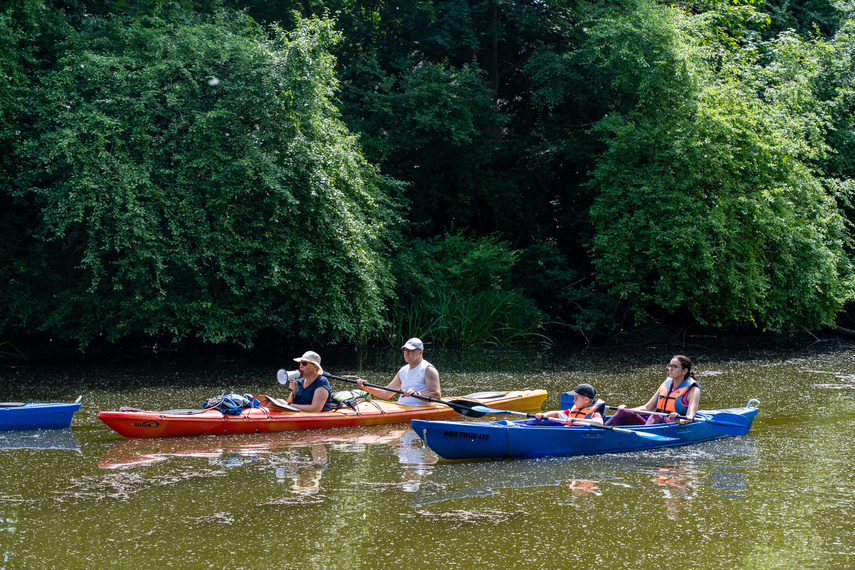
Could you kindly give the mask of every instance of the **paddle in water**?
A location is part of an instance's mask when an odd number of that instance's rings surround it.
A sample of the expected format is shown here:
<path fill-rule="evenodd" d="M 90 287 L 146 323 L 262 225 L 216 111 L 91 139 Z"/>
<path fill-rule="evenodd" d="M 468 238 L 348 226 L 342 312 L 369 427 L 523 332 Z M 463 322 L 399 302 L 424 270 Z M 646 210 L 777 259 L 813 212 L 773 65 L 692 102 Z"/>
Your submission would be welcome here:
<path fill-rule="evenodd" d="M 725 435 L 738 436 L 745 435 L 748 431 L 748 421 L 746 417 L 736 414 L 724 412 L 718 412 L 711 417 L 698 417 L 690 418 L 678 415 L 677 418 L 701 423 L 708 423 L 718 432 Z M 643 414 L 653 414 L 663 416 L 669 416 L 669 414 L 661 412 L 642 410 L 633 410 L 638 413 Z M 608 409 L 616 410 L 619 408 L 612 406 L 607 406 Z"/>
<path fill-rule="evenodd" d="M 458 399 L 447 401 L 421 395 L 412 394 L 413 397 L 428 401 L 445 405 L 450 407 L 456 412 L 466 417 L 479 418 L 489 413 L 497 413 L 491 408 L 482 406 L 480 402 L 462 399 Z M 363 385 L 405 395 L 404 391 L 390 388 L 365 382 Z M 336 376 L 325 372 L 325 376 L 338 380 L 358 384 L 357 380 Z"/>

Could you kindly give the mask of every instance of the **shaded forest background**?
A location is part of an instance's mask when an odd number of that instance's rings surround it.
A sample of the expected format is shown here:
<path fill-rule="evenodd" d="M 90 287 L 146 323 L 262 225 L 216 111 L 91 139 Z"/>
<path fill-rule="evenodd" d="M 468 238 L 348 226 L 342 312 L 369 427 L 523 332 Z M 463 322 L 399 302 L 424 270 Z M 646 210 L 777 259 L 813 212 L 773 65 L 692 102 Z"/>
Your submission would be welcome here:
<path fill-rule="evenodd" d="M 545 0 L 349 1 L 183 0 L 8 0 L 0 10 L 0 332 L 7 352 L 32 339 L 72 343 L 83 350 L 110 343 L 227 343 L 247 347 L 285 339 L 317 345 L 396 345 L 416 335 L 435 345 L 461 346 L 568 343 L 612 345 L 655 331 L 679 336 L 736 331 L 791 334 L 849 327 L 852 320 L 852 195 L 855 166 L 855 7 L 851 2 L 818 0 L 660 2 L 649 0 L 602 2 Z"/>

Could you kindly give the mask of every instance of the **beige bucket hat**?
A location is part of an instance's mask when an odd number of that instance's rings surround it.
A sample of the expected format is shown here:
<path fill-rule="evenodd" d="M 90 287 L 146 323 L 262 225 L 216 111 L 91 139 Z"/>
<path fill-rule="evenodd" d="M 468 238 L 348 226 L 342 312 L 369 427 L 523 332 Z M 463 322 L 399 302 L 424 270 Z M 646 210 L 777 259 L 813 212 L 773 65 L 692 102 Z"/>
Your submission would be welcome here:
<path fill-rule="evenodd" d="M 298 358 L 294 358 L 294 361 L 298 362 L 305 361 L 310 362 L 316 365 L 319 370 L 319 374 L 324 374 L 323 368 L 321 366 L 321 358 L 319 354 L 313 351 L 306 351 L 302 356 Z"/>

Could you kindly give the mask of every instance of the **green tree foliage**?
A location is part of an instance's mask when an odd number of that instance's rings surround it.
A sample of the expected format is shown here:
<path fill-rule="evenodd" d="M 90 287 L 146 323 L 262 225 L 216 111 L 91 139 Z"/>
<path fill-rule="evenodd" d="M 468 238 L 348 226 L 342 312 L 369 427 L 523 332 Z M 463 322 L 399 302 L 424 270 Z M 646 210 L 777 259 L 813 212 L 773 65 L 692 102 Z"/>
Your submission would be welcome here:
<path fill-rule="evenodd" d="M 18 218 L 0 246 L 3 310 L 32 330 L 42 330 L 86 344 L 99 335 L 111 340 L 139 332 L 250 344 L 259 330 L 269 328 L 316 340 L 361 339 L 378 329 L 391 281 L 384 255 L 394 220 L 385 181 L 364 160 L 334 107 L 334 61 L 328 49 L 339 39 L 327 19 L 303 20 L 291 34 L 274 28 L 267 34 L 239 13 L 217 12 L 215 16 L 165 20 L 156 16 L 79 18 L 74 26 L 59 13 L 52 13 L 62 27 L 31 29 L 33 35 L 55 34 L 55 53 L 37 69 L 28 70 L 34 81 L 17 92 L 28 101 L 27 110 L 14 109 L 21 132 L 2 144 L 14 147 L 14 177 L 3 186 L 2 204 Z M 23 37 L 17 44 L 23 54 L 30 46 Z"/>
<path fill-rule="evenodd" d="M 362 133 L 361 142 L 368 158 L 372 158 L 388 175 L 410 182 L 404 194 L 410 205 L 411 235 L 455 226 L 468 227 L 480 218 L 478 211 L 485 205 L 485 200 L 495 199 L 491 191 L 502 184 L 490 172 L 489 166 L 498 142 L 487 128 L 500 120 L 483 75 L 473 66 L 451 67 L 444 63 L 423 62 L 406 75 L 388 77 L 375 65 L 366 64 L 356 81 L 369 93 L 369 82 L 382 87 L 368 97 L 369 108 L 354 109 L 353 102 L 344 106 L 352 127 Z"/>
<path fill-rule="evenodd" d="M 834 0 L 800 0 L 796 2 L 789 0 L 763 0 L 757 7 L 758 11 L 768 14 L 770 25 L 764 32 L 771 37 L 787 30 L 793 30 L 803 37 L 808 37 L 818 34 L 828 37 L 832 36 L 838 29 L 842 22 L 841 13 Z"/>
<path fill-rule="evenodd" d="M 855 67 L 855 20 L 849 19 L 828 43 L 818 40 L 809 44 L 813 49 L 818 68 L 811 78 L 811 86 L 818 99 L 828 106 L 831 124 L 827 134 L 828 145 L 832 151 L 822 164 L 830 176 L 845 184 L 850 183 L 855 177 L 855 83 L 852 78 Z M 851 214 L 849 219 L 855 219 Z"/>
<path fill-rule="evenodd" d="M 427 237 L 460 228 L 470 228 L 481 236 L 499 232 L 514 242 L 527 239 L 535 208 L 551 211 L 541 186 L 553 178 L 544 162 L 531 157 L 532 144 L 539 142 L 539 133 L 532 130 L 535 117 L 527 77 L 521 73 L 526 62 L 541 49 L 570 49 L 573 34 L 568 8 L 561 3 L 534 3 L 517 0 L 484 1 L 480 0 L 412 0 L 401 2 L 325 2 L 336 16 L 346 38 L 340 45 L 343 119 L 360 135 L 368 156 L 386 172 L 409 183 L 405 191 L 413 224 L 406 228 L 412 237 Z"/>
<path fill-rule="evenodd" d="M 545 316 L 534 303 L 512 284 L 512 271 L 518 257 L 506 242 L 501 242 L 492 237 L 473 239 L 457 234 L 447 234 L 441 237 L 413 240 L 399 252 L 395 268 L 400 291 L 399 304 L 390 311 L 389 343 L 398 343 L 399 339 L 415 336 L 440 344 L 461 346 L 492 345 L 502 346 L 546 341 L 543 331 Z"/>
<path fill-rule="evenodd" d="M 850 246 L 855 138 L 851 5 L 838 1 L 706 0 L 690 3 L 638 0 L 616 3 L 552 0 L 283 0 L 55 0 L 11 0 L 0 19 L 2 166 L 7 192 L 0 193 L 4 298 L 21 323 L 84 340 L 102 332 L 112 339 L 136 331 L 248 340 L 261 328 L 272 327 L 315 338 L 356 340 L 377 331 L 385 311 L 397 337 L 437 330 L 436 342 L 498 342 L 521 337 L 482 331 L 523 330 L 521 315 L 582 330 L 648 323 L 678 315 L 709 324 L 752 323 L 775 330 L 810 328 L 831 322 L 853 296 Z M 496 329 L 480 326 L 503 312 L 510 316 Z M 383 298 L 394 287 L 394 306 Z"/>
<path fill-rule="evenodd" d="M 592 242 L 598 280 L 632 307 L 637 322 L 645 322 L 653 306 L 671 310 L 686 306 L 699 321 L 720 325 L 730 322 L 756 322 L 774 330 L 814 327 L 831 322 L 853 293 L 847 224 L 832 193 L 812 164 L 826 153 L 823 137 L 827 119 L 808 86 L 812 72 L 801 46 L 784 38 L 772 46 L 774 65 L 762 66 L 737 62 L 716 74 L 706 62 L 715 59 L 684 31 L 695 23 L 675 10 L 641 2 L 639 10 L 590 30 L 595 37 L 591 63 L 609 73 L 620 90 L 637 95 L 598 122 L 597 128 L 607 134 L 608 149 L 598 162 L 591 184 L 597 196 L 592 212 L 597 231 Z"/>

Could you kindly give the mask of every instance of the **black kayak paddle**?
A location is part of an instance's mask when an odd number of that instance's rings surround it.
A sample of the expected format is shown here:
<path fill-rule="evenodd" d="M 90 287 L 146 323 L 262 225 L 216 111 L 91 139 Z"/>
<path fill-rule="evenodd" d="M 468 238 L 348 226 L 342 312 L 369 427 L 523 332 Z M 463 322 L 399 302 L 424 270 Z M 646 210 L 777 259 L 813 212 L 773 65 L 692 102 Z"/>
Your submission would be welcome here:
<path fill-rule="evenodd" d="M 441 400 L 426 396 L 413 394 L 412 397 L 418 398 L 424 400 L 445 405 L 450 407 L 456 412 L 466 417 L 479 418 L 489 413 L 497 413 L 491 408 L 482 406 L 480 402 L 462 399 L 457 399 L 449 401 Z M 393 389 L 384 386 L 376 385 L 365 382 L 363 385 L 405 395 L 405 391 Z M 357 380 L 337 376 L 327 373 L 323 374 L 330 378 L 347 382 L 358 384 Z"/>
<path fill-rule="evenodd" d="M 675 438 L 628 429 L 587 422 L 581 422 L 592 428 L 603 429 L 619 433 L 624 433 L 634 435 L 646 439 L 663 442 L 670 441 L 677 441 L 678 438 Z M 506 410 L 500 410 L 488 408 L 491 413 L 517 415 L 533 419 L 537 419 L 535 414 Z M 547 417 L 543 417 L 542 420 L 565 424 L 567 421 L 555 418 Z M 576 423 L 581 421 L 577 418 Z"/>
<path fill-rule="evenodd" d="M 709 418 L 696 416 L 690 419 L 686 416 L 677 416 L 678 418 L 697 422 L 708 423 L 718 432 L 724 435 L 739 436 L 745 435 L 748 431 L 748 421 L 746 417 L 736 414 L 724 412 L 718 412 Z M 670 415 L 662 412 L 631 410 L 641 414 L 652 414 L 664 416 Z M 607 406 L 608 409 L 616 410 L 619 408 L 612 406 Z"/>

